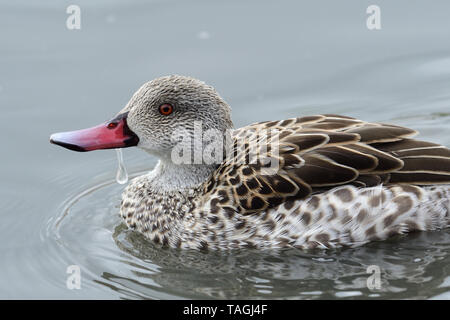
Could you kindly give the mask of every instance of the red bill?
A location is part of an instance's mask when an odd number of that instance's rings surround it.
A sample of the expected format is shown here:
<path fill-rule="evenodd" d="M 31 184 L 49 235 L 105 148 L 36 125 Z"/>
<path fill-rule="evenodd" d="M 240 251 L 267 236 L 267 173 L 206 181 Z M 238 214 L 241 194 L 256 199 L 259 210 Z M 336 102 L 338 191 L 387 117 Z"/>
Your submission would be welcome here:
<path fill-rule="evenodd" d="M 138 145 L 139 139 L 136 134 L 129 129 L 127 125 L 128 112 L 119 115 L 112 120 L 108 122 L 91 128 L 74 131 L 57 133 L 51 135 L 50 140 L 51 143 L 56 144 L 71 150 L 82 152 L 101 149 L 124 148 Z"/>

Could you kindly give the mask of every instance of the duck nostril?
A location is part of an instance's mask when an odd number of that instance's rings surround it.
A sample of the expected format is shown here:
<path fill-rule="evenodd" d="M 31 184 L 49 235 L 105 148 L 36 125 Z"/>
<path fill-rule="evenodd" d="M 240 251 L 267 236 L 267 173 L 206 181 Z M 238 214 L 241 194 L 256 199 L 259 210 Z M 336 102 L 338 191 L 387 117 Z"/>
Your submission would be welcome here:
<path fill-rule="evenodd" d="M 118 123 L 114 122 L 112 122 L 108 124 L 107 127 L 108 129 L 112 129 L 117 127 Z"/>

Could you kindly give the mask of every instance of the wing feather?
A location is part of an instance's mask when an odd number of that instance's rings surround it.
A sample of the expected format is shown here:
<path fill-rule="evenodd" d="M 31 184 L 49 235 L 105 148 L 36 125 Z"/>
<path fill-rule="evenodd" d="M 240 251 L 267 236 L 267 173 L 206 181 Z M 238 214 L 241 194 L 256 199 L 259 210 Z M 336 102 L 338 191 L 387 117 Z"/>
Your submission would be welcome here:
<path fill-rule="evenodd" d="M 270 121 L 258 123 L 236 130 L 233 135 L 235 140 L 232 157 L 225 160 L 215 172 L 206 187 L 210 197 L 217 195 L 227 195 L 228 202 L 223 200 L 223 206 L 232 207 L 242 214 L 254 214 L 279 205 L 289 199 L 302 199 L 314 193 L 340 185 L 351 184 L 360 187 L 368 187 L 383 184 L 392 184 L 405 183 L 423 185 L 450 183 L 450 149 L 437 144 L 411 139 L 417 132 L 411 129 L 393 125 L 367 122 L 345 116 L 326 114 L 295 118 L 279 121 Z M 242 163 L 243 159 L 248 160 L 249 156 L 241 152 L 248 153 L 254 143 L 266 143 L 270 145 L 257 148 L 260 158 L 255 163 Z M 265 140 L 258 136 L 269 130 L 275 130 L 276 134 Z M 278 149 L 269 144 L 275 141 L 275 137 L 278 141 Z M 275 168 L 271 167 L 275 163 Z"/>

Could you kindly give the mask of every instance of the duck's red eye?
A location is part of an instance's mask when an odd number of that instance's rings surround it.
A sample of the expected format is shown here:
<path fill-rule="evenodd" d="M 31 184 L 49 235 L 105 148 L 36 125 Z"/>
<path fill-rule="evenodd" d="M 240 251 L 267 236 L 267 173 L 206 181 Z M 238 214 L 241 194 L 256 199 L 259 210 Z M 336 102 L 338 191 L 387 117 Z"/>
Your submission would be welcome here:
<path fill-rule="evenodd" d="M 163 115 L 170 115 L 173 111 L 173 106 L 169 104 L 162 104 L 159 108 L 159 112 Z"/>
<path fill-rule="evenodd" d="M 116 122 L 112 122 L 108 124 L 107 127 L 108 129 L 112 129 L 116 127 L 117 127 L 117 123 Z"/>

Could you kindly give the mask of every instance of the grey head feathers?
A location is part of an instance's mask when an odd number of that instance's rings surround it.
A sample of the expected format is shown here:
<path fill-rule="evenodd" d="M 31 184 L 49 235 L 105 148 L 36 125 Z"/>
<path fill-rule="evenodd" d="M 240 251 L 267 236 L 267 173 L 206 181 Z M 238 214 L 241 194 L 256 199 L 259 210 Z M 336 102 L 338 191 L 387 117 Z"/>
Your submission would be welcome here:
<path fill-rule="evenodd" d="M 136 92 L 122 112 L 128 112 L 128 124 L 131 130 L 137 134 L 140 140 L 138 146 L 150 153 L 167 160 L 173 147 L 180 142 L 173 139 L 177 132 L 193 136 L 195 123 L 201 124 L 203 130 L 214 129 L 224 133 L 227 129 L 231 129 L 233 125 L 231 118 L 231 110 L 227 103 L 221 98 L 214 88 L 197 79 L 184 76 L 173 75 L 159 78 L 146 83 Z M 173 113 L 168 116 L 161 115 L 157 108 L 165 103 L 173 106 Z"/>

